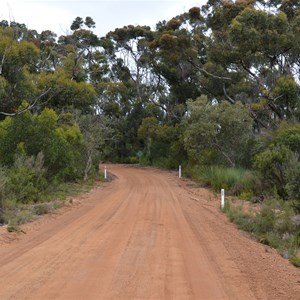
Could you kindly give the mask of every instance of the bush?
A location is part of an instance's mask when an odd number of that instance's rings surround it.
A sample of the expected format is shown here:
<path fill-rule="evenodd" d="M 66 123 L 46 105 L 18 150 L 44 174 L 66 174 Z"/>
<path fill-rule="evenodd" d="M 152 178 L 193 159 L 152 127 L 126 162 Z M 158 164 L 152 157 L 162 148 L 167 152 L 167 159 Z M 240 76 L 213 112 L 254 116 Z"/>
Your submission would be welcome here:
<path fill-rule="evenodd" d="M 21 229 L 20 228 L 17 224 L 13 223 L 11 225 L 10 223 L 7 227 L 7 231 L 10 232 L 20 232 Z"/>
<path fill-rule="evenodd" d="M 300 211 L 300 164 L 299 160 L 300 150 L 300 124 L 293 125 L 286 122 L 282 122 L 278 130 L 271 136 L 271 144 L 265 145 L 260 154 L 256 155 L 254 159 L 254 167 L 261 173 L 266 190 L 274 193 L 286 200 L 291 200 L 293 201 L 295 212 Z"/>
<path fill-rule="evenodd" d="M 296 212 L 300 212 L 300 163 L 298 159 L 298 155 L 293 155 L 290 161 L 289 166 L 286 171 L 286 175 L 287 181 L 286 188 L 289 198 L 292 200 L 293 206 Z"/>
<path fill-rule="evenodd" d="M 29 111 L 13 118 L 8 117 L 4 121 L 0 122 L 0 163 L 9 168 L 14 167 L 16 155 L 31 156 L 36 157 L 43 151 L 45 165 L 47 169 L 46 176 L 49 180 L 56 178 L 62 181 L 74 180 L 83 177 L 85 150 L 83 136 L 79 127 L 75 124 L 58 124 L 58 114 L 54 110 L 46 108 L 39 114 L 31 114 Z"/>
<path fill-rule="evenodd" d="M 290 258 L 290 261 L 294 266 L 299 267 L 300 267 L 300 258 L 298 256 L 294 255 Z"/>
<path fill-rule="evenodd" d="M 47 183 L 44 176 L 46 171 L 43 165 L 43 154 L 39 153 L 37 157 L 28 157 L 22 156 L 16 157 L 16 159 L 13 167 L 8 170 L 7 177 L 6 190 L 9 196 L 15 198 L 17 202 L 26 203 L 33 201 L 37 201 L 39 199 L 40 193 L 44 190 L 47 185 Z"/>
<path fill-rule="evenodd" d="M 268 205 L 263 205 L 262 209 L 261 210 L 255 217 L 255 228 L 258 234 L 259 233 L 265 233 L 272 232 L 274 228 L 275 222 L 275 213 L 273 208 Z"/>
<path fill-rule="evenodd" d="M 45 203 L 40 203 L 42 204 L 38 204 L 34 206 L 34 213 L 37 215 L 43 215 L 49 213 L 51 210 L 51 208 L 49 204 Z"/>
<path fill-rule="evenodd" d="M 28 209 L 24 209 L 17 212 L 17 213 L 12 220 L 18 225 L 24 224 L 32 220 L 34 217 L 33 213 L 29 210 Z"/>
<path fill-rule="evenodd" d="M 291 150 L 285 145 L 271 145 L 268 149 L 257 155 L 254 160 L 254 165 L 255 169 L 261 173 L 264 180 L 266 187 L 270 190 L 275 190 L 279 193 L 277 194 L 284 199 L 287 199 L 287 195 L 286 186 L 287 183 L 286 174 L 292 154 Z"/>
<path fill-rule="evenodd" d="M 211 102 L 206 96 L 201 96 L 195 100 L 191 100 L 187 102 L 189 114 L 185 117 L 186 127 L 184 133 L 184 138 L 183 143 L 190 159 L 199 163 L 202 161 L 207 164 L 218 164 L 233 167 L 237 165 L 243 165 L 245 158 L 243 154 L 245 149 L 249 148 L 253 136 L 252 134 L 253 122 L 246 108 L 239 101 L 233 105 L 225 101 L 221 101 L 216 105 Z"/>

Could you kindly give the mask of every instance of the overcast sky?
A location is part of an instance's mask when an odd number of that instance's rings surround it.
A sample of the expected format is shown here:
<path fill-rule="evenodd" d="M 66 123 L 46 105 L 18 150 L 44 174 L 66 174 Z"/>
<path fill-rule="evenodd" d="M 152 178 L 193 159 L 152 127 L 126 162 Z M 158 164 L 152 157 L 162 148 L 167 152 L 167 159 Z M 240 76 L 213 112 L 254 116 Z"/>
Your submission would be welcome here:
<path fill-rule="evenodd" d="M 57 0 L 0 0 L 0 20 L 14 21 L 25 24 L 30 29 L 35 29 L 39 32 L 48 29 L 53 31 L 59 35 L 66 34 L 73 20 L 78 16 L 84 18 L 88 16 L 92 17 L 96 24 L 95 32 L 100 36 L 104 35 L 108 32 L 116 28 L 128 25 L 147 25 L 153 28 L 157 22 L 164 20 L 168 20 L 177 15 L 187 11 L 194 6 L 200 6 L 206 3 L 206 0 L 191 1 L 189 0 L 153 0 L 151 1 L 143 0 L 65 0 L 61 1 Z"/>

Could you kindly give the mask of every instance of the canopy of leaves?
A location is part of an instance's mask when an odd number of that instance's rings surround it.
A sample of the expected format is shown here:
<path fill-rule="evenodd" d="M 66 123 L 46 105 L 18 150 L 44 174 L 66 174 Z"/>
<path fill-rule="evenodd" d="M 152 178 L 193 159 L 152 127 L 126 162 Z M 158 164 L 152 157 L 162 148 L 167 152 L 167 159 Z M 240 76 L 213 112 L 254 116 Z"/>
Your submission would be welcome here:
<path fill-rule="evenodd" d="M 229 166 L 242 165 L 243 151 L 252 135 L 252 121 L 247 110 L 240 102 L 233 105 L 227 102 L 211 104 L 205 96 L 193 101 L 188 102 L 189 116 L 187 119 L 187 128 L 185 132 L 185 146 L 192 159 L 196 161 L 204 160 L 203 153 L 207 154 L 209 149 L 211 155 L 215 157 L 215 163 L 222 163 Z"/>

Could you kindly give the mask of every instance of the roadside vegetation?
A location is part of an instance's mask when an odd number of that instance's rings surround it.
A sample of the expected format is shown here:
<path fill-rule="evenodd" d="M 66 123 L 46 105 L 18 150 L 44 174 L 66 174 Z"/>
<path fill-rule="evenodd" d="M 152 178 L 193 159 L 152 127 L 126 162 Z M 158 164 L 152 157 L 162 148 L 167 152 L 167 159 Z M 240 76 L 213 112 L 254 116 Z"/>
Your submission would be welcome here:
<path fill-rule="evenodd" d="M 19 208 L 28 205 L 28 210 L 42 213 L 52 208 L 46 203 L 60 187 L 73 182 L 87 181 L 96 175 L 99 161 L 142 164 L 174 169 L 181 165 L 185 174 L 218 191 L 223 187 L 232 195 L 249 202 L 262 202 L 260 211 L 245 214 L 233 205 L 226 210 L 231 219 L 256 236 L 260 240 L 277 248 L 297 266 L 299 258 L 296 251 L 300 247 L 298 217 L 300 210 L 300 50 L 300 3 L 291 0 L 265 1 L 246 0 L 232 1 L 208 1 L 205 5 L 193 8 L 169 20 L 158 20 L 156 27 L 127 25 L 99 37 L 93 32 L 96 25 L 91 17 L 78 17 L 73 21 L 67 34 L 58 37 L 51 29 L 39 32 L 14 21 L 1 20 L 0 25 L 0 223 L 9 224 Z M 21 223 L 29 212 L 25 210 L 17 223 Z"/>
<path fill-rule="evenodd" d="M 248 232 L 261 243 L 268 245 L 278 250 L 283 257 L 290 260 L 291 263 L 297 267 L 300 267 L 299 251 L 300 227 L 300 214 L 296 213 L 290 203 L 279 199 L 268 199 L 258 206 L 247 206 L 246 209 L 242 203 L 237 204 L 235 201 L 227 201 L 224 211 L 232 222 L 237 223 L 238 228 L 247 232 Z"/>
<path fill-rule="evenodd" d="M 0 224 L 6 224 L 9 232 L 18 232 L 21 230 L 20 225 L 31 221 L 42 215 L 53 212 L 67 203 L 72 203 L 72 198 L 88 191 L 92 189 L 98 181 L 104 181 L 100 174 L 92 176 L 87 180 L 79 180 L 68 182 L 59 182 L 47 181 L 43 174 L 45 170 L 44 168 L 42 172 L 38 161 L 34 161 L 33 157 L 28 158 L 20 157 L 16 157 L 16 165 L 8 170 L 1 170 L 0 177 L 1 210 L 0 219 Z M 39 155 L 36 159 L 40 159 Z"/>

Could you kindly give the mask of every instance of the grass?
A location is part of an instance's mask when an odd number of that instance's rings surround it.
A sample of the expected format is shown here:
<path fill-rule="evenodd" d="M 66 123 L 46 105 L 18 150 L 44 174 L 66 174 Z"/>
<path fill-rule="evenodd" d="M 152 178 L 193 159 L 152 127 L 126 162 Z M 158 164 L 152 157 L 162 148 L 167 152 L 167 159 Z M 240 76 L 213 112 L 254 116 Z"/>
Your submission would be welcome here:
<path fill-rule="evenodd" d="M 191 169 L 190 173 L 192 178 L 198 182 L 202 183 L 203 185 L 211 187 L 215 191 L 219 192 L 221 189 L 225 189 L 228 194 L 234 195 L 246 200 L 250 200 L 255 194 L 261 190 L 259 177 L 251 171 L 240 168 L 227 168 L 220 166 L 196 166 Z"/>
<path fill-rule="evenodd" d="M 245 211 L 242 206 L 234 206 L 228 200 L 223 211 L 228 217 L 230 221 L 236 224 L 238 228 L 247 232 L 248 232 L 260 242 L 277 249 L 282 256 L 290 260 L 295 266 L 300 267 L 300 257 L 296 256 L 300 245 L 300 226 L 299 222 L 300 216 L 295 214 L 290 204 L 279 200 L 267 200 L 261 207 L 261 209 L 257 211 Z"/>

